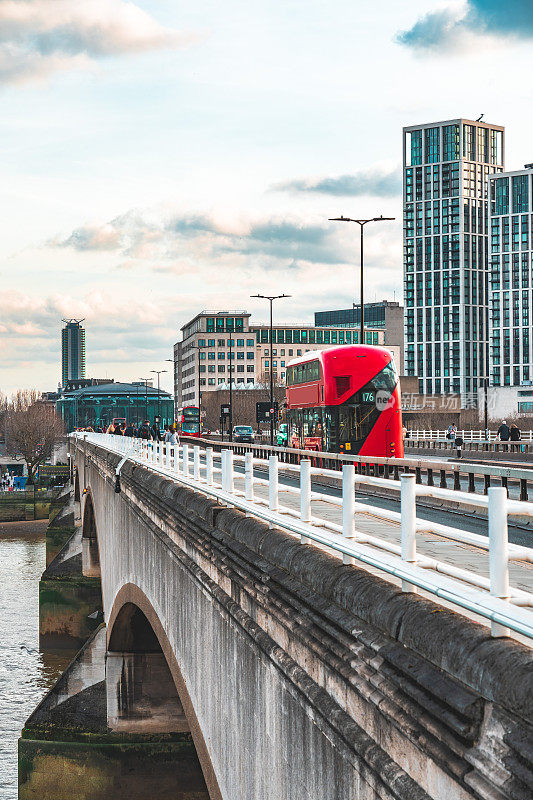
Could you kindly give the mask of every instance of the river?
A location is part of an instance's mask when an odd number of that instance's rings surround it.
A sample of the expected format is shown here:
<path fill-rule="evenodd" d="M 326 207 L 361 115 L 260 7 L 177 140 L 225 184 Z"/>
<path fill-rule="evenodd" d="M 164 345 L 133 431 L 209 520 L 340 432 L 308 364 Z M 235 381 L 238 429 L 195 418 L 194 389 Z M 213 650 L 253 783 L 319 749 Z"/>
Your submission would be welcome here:
<path fill-rule="evenodd" d="M 73 657 L 74 653 L 39 653 L 38 646 L 39 639 L 38 624 L 39 616 L 38 587 L 39 579 L 45 567 L 45 542 L 44 537 L 47 521 L 28 523 L 0 523 L 0 800 L 17 800 L 17 741 L 24 723 L 48 689 L 52 686 Z"/>

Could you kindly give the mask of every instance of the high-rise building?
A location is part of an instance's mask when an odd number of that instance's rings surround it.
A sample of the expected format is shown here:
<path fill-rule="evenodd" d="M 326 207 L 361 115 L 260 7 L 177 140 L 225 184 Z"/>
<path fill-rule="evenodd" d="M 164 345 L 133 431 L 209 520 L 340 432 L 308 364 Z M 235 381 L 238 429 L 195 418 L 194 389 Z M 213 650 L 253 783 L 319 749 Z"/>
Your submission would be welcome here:
<path fill-rule="evenodd" d="M 532 298 L 533 218 L 533 164 L 528 164 L 524 170 L 508 172 L 489 177 L 490 214 L 491 314 L 490 349 L 490 383 L 495 387 L 530 385 L 533 380 L 532 340 L 530 333 L 533 316 Z"/>
<path fill-rule="evenodd" d="M 419 392 L 425 394 L 460 393 L 463 403 L 476 394 L 488 373 L 488 306 L 489 302 L 488 201 L 488 174 L 504 171 L 504 127 L 465 118 L 405 127 L 403 131 L 404 201 L 404 269 L 405 373 L 419 378 Z"/>
<path fill-rule="evenodd" d="M 70 319 L 72 320 L 63 320 L 65 325 L 62 330 L 62 386 L 66 387 L 67 381 L 78 379 L 85 378 L 85 331 L 81 324 L 82 320 Z"/>

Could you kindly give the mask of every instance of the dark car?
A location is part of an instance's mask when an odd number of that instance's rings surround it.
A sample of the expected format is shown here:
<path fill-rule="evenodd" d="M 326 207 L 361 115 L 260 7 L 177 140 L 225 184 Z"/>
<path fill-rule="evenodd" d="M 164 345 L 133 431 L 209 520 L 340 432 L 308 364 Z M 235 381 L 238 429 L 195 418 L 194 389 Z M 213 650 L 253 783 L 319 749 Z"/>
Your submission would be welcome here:
<path fill-rule="evenodd" d="M 238 425 L 233 427 L 233 441 L 238 442 L 253 443 L 254 439 L 253 430 L 251 426 Z"/>

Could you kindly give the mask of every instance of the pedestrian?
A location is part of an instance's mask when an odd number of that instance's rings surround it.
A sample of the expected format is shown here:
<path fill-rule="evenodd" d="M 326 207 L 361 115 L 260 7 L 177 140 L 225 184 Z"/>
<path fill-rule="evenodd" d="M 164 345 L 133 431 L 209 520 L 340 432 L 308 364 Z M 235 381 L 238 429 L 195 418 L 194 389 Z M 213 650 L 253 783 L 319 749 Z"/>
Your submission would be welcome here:
<path fill-rule="evenodd" d="M 508 442 L 510 437 L 510 429 L 505 420 L 504 419 L 498 429 L 497 434 L 501 442 Z"/>
<path fill-rule="evenodd" d="M 160 432 L 158 425 L 154 422 L 151 429 L 153 441 L 159 441 L 161 437 Z"/>
<path fill-rule="evenodd" d="M 520 430 L 517 425 L 513 423 L 510 427 L 509 432 L 509 437 L 511 442 L 517 442 L 521 440 L 521 434 Z M 520 445 L 511 445 L 511 451 L 520 451 Z"/>
<path fill-rule="evenodd" d="M 133 423 L 130 422 L 125 429 L 124 434 L 125 438 L 126 437 L 134 438 L 136 434 L 135 428 L 133 424 Z"/>
<path fill-rule="evenodd" d="M 452 423 L 449 427 L 447 433 L 447 438 L 453 441 L 454 443 L 457 433 L 457 429 L 456 425 Z"/>
<path fill-rule="evenodd" d="M 115 430 L 115 429 L 112 423 L 110 423 L 106 430 L 106 433 L 109 434 L 113 434 Z"/>
<path fill-rule="evenodd" d="M 124 435 L 123 429 L 122 427 L 122 423 L 117 423 L 117 424 L 114 429 L 113 433 L 116 435 Z"/>
<path fill-rule="evenodd" d="M 139 429 L 138 433 L 138 437 L 145 440 L 153 440 L 152 432 L 150 426 L 149 420 L 147 418 L 142 424 Z"/>

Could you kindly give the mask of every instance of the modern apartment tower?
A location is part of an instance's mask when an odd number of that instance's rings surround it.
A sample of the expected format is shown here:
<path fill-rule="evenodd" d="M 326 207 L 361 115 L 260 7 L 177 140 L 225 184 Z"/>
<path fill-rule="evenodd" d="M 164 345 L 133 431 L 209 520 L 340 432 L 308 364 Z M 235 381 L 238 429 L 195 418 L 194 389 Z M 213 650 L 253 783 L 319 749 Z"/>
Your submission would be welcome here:
<path fill-rule="evenodd" d="M 62 330 L 62 385 L 64 389 L 67 385 L 67 381 L 85 378 L 85 331 L 81 324 L 82 320 L 69 319 L 71 320 L 63 320 L 65 325 Z"/>
<path fill-rule="evenodd" d="M 530 333 L 533 318 L 532 297 L 533 276 L 532 269 L 533 247 L 533 164 L 528 164 L 524 170 L 508 172 L 489 177 L 490 215 L 491 315 L 490 348 L 490 383 L 495 387 L 531 386 L 533 381 L 532 340 Z"/>
<path fill-rule="evenodd" d="M 476 396 L 488 373 L 489 250 L 488 245 L 488 175 L 504 171 L 504 127 L 465 118 L 405 127 L 403 131 L 404 271 L 405 354 L 406 374 L 419 377 L 419 392 L 426 394 L 460 393 L 463 406 Z"/>

